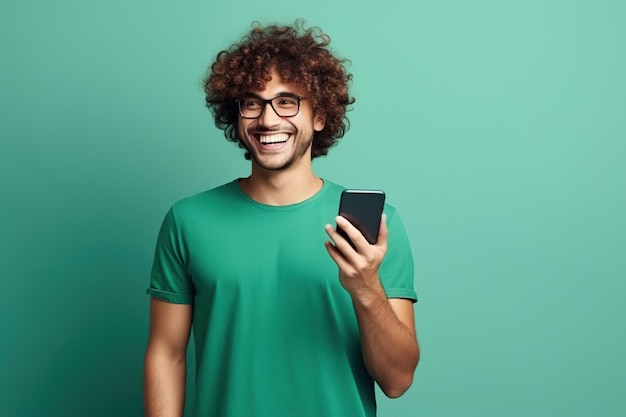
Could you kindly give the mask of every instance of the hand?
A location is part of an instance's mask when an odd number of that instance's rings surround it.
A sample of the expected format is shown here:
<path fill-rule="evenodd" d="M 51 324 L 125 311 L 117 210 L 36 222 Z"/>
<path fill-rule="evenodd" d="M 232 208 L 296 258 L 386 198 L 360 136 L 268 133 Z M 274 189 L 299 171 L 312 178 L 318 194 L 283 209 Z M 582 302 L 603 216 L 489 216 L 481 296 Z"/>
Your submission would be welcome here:
<path fill-rule="evenodd" d="M 388 238 L 388 230 L 386 224 L 386 217 L 383 213 L 379 230 L 378 241 L 374 244 L 370 244 L 362 234 L 345 218 L 341 216 L 336 217 L 337 226 L 343 230 L 354 244 L 354 248 L 331 225 L 326 225 L 325 230 L 334 243 L 326 240 L 325 245 L 331 257 L 339 268 L 339 276 L 341 284 L 352 296 L 364 301 L 369 300 L 380 299 L 381 294 L 385 294 L 379 279 L 378 271 L 387 250 Z"/>

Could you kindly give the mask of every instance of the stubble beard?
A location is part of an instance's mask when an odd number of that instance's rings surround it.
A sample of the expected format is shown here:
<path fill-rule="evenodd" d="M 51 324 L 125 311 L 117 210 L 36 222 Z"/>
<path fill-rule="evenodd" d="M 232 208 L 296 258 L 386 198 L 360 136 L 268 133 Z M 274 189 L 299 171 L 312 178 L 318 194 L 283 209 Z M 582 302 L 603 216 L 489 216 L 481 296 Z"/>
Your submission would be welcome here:
<path fill-rule="evenodd" d="M 272 159 L 267 163 L 263 161 L 264 157 L 257 155 L 255 148 L 250 149 L 246 148 L 249 153 L 252 160 L 259 167 L 269 171 L 280 171 L 285 170 L 291 167 L 299 160 L 307 154 L 309 149 L 312 145 L 313 137 L 313 131 L 309 132 L 299 132 L 291 139 L 297 142 L 295 146 L 291 148 L 291 154 L 287 155 L 286 159 L 277 161 Z M 308 135 L 308 140 L 302 139 Z"/>

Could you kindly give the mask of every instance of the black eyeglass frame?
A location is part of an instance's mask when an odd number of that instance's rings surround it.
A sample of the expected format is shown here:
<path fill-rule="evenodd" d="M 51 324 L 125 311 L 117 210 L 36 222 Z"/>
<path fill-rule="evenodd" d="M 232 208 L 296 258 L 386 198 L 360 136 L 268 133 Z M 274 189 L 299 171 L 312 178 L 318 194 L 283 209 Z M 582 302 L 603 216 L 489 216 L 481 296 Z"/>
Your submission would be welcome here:
<path fill-rule="evenodd" d="M 268 104 L 279 117 L 292 117 L 296 116 L 299 112 L 300 108 L 300 104 L 302 100 L 307 99 L 307 97 L 289 94 L 281 94 L 270 99 L 263 99 L 259 97 L 254 96 L 250 96 L 238 99 L 234 99 L 237 104 L 239 114 L 242 118 L 249 119 L 256 119 L 262 116 Z M 297 107 L 295 113 L 287 116 L 281 115 L 276 109 L 273 104 L 273 101 L 279 98 L 292 98 L 297 99 Z M 242 109 L 242 102 L 247 99 L 254 99 L 262 103 L 261 111 L 258 116 L 253 117 L 245 116 Z"/>

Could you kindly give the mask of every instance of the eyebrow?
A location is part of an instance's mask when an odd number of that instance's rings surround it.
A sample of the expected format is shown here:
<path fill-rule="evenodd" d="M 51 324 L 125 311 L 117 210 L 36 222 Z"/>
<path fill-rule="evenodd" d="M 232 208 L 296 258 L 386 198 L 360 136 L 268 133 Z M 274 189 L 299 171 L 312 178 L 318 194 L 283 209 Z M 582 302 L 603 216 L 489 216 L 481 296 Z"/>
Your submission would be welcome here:
<path fill-rule="evenodd" d="M 267 100 L 269 100 L 280 97 L 300 97 L 300 95 L 292 93 L 293 92 L 280 92 L 275 96 L 269 99 Z M 244 94 L 244 97 L 249 98 L 256 98 L 261 100 L 265 100 L 264 98 L 257 94 L 253 93 Z"/>

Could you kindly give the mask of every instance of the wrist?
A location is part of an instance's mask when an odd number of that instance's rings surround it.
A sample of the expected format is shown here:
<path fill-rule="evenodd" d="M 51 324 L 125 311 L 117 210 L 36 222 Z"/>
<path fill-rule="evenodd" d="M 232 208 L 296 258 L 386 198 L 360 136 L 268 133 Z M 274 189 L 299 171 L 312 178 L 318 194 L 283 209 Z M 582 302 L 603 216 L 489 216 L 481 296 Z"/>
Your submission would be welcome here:
<path fill-rule="evenodd" d="M 361 288 L 352 292 L 351 295 L 352 300 L 355 307 L 372 308 L 382 303 L 386 303 L 388 302 L 386 294 L 382 285 L 378 279 L 376 279 L 375 283 L 370 286 L 365 288 Z"/>

